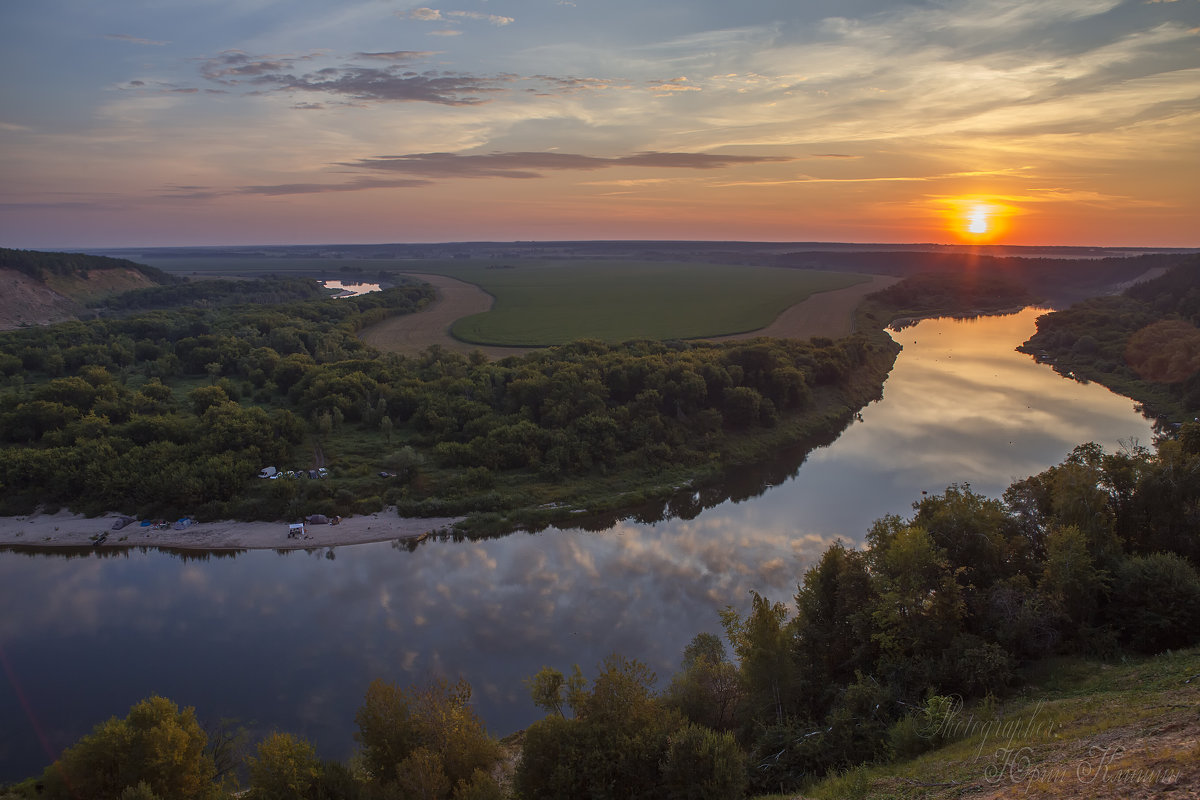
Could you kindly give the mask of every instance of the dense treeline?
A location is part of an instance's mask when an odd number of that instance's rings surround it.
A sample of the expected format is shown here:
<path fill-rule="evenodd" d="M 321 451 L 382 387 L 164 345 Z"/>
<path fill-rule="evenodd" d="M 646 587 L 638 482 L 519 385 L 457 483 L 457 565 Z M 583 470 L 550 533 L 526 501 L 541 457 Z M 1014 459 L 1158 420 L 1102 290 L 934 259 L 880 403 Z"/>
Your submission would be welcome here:
<path fill-rule="evenodd" d="M 1157 278 L 1133 286 L 1118 296 L 1092 298 L 1038 319 L 1038 332 L 1020 348 L 1065 375 L 1100 383 L 1141 402 L 1150 414 L 1176 422 L 1200 415 L 1200 258 L 1193 257 Z"/>
<path fill-rule="evenodd" d="M 1036 298 L 1022 285 L 1002 274 L 984 273 L 972 270 L 949 279 L 946 274 L 937 272 L 923 273 L 908 278 L 870 296 L 858 310 L 858 316 L 869 324 L 880 325 L 919 319 L 928 316 L 944 314 L 955 316 L 1019 309 L 1036 302 Z"/>
<path fill-rule="evenodd" d="M 329 297 L 328 293 L 314 280 L 264 278 L 252 280 L 204 280 L 131 290 L 105 299 L 103 305 L 107 311 L 124 311 L 189 307 L 204 308 L 246 304 L 275 305 Z"/>
<path fill-rule="evenodd" d="M 86 276 L 91 270 L 126 269 L 138 271 L 157 283 L 166 284 L 175 283 L 178 279 L 156 268 L 129 260 L 76 253 L 34 251 L 0 248 L 0 269 L 12 269 L 42 281 L 51 276 L 67 277 Z"/>
<path fill-rule="evenodd" d="M 890 275 L 906 278 L 931 272 L 953 281 L 974 276 L 995 276 L 1025 287 L 1044 301 L 1057 303 L 1072 302 L 1109 291 L 1109 287 L 1132 281 L 1151 270 L 1171 267 L 1191 257 L 1187 253 L 1148 254 L 1132 257 L 1064 258 L 997 256 L 958 252 L 891 251 L 863 252 L 816 251 L 791 253 L 776 257 L 775 265 L 809 269 L 828 269 Z"/>
<path fill-rule="evenodd" d="M 120 508 L 139 515 L 256 518 L 376 511 L 386 503 L 416 515 L 498 510 L 559 500 L 563 481 L 630 472 L 639 480 L 659 469 L 702 471 L 763 457 L 778 443 L 835 427 L 876 394 L 898 348 L 877 330 L 839 340 L 763 340 L 742 344 L 631 342 L 617 347 L 586 341 L 494 363 L 433 348 L 416 358 L 381 357 L 355 337 L 356 331 L 391 314 L 412 312 L 430 299 L 429 288 L 408 286 L 348 299 L 214 308 L 178 308 L 14 332 L 0 338 L 0 370 L 11 383 L 0 399 L 0 482 L 5 488 L 0 513 L 25 513 L 40 501 L 94 513 Z M 333 479 L 316 483 L 256 480 L 265 465 L 310 468 L 326 457 L 338 459 Z M 187 297 L 199 284 L 166 288 L 172 296 Z M 549 485 L 548 496 L 531 496 L 529 485 Z"/>
<path fill-rule="evenodd" d="M 264 464 L 288 461 L 293 448 L 307 438 L 310 423 L 287 407 L 287 389 L 303 374 L 324 364 L 375 355 L 354 334 L 363 325 L 418 308 L 432 298 L 430 288 L 411 286 L 337 302 L 328 300 L 264 307 L 253 305 L 221 310 L 186 309 L 9 332 L 0 337 L 0 373 L 9 376 L 10 388 L 0 393 L 0 474 L 0 513 L 25 513 L 39 503 L 67 506 L 92 514 L 123 507 L 146 516 L 166 516 L 189 512 L 211 515 L 234 510 L 226 504 L 240 501 L 243 513 L 254 506 L 245 493 Z M 287 497 L 269 510 L 275 519 L 290 511 Z"/>
<path fill-rule="evenodd" d="M 1011 485 L 1000 500 L 983 497 L 958 484 L 916 503 L 911 517 L 888 516 L 874 523 L 863 551 L 835 543 L 801 576 L 792 608 L 755 594 L 747 615 L 728 609 L 720 615 L 733 659 L 718 636 L 701 632 L 684 650 L 681 669 L 661 692 L 645 664 L 613 654 L 589 681 L 577 666 L 567 675 L 547 666 L 527 682 L 532 701 L 549 715 L 531 726 L 519 741 L 495 742 L 470 710 L 470 685 L 439 680 L 406 689 L 376 680 L 355 715 L 361 752 L 349 765 L 319 759 L 310 743 L 288 733 L 272 733 L 250 750 L 226 734 L 209 739 L 191 711 L 154 697 L 137 704 L 126 718 L 109 720 L 62 755 L 41 777 L 10 788 L 12 798 L 224 798 L 238 790 L 234 770 L 242 754 L 251 798 L 427 798 L 434 800 L 706 798 L 735 800 L 753 792 L 792 791 L 833 770 L 915 755 L 954 737 L 946 723 L 960 701 L 1002 695 L 1019 683 L 1022 668 L 1049 656 L 1068 652 L 1105 657 L 1189 647 L 1200 640 L 1200 425 L 1191 422 L 1154 452 L 1135 446 L 1107 455 L 1094 443 L 1078 447 L 1059 465 Z M 520 746 L 514 772 L 503 769 L 505 751 Z"/>

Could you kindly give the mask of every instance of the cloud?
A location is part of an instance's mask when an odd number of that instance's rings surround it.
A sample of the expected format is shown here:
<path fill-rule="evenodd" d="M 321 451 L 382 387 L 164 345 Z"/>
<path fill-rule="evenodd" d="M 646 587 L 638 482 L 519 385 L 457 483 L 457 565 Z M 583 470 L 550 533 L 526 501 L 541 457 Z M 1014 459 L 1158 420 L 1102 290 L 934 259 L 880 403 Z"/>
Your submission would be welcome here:
<path fill-rule="evenodd" d="M 297 183 L 289 184 L 248 186 L 240 187 L 237 193 L 272 196 L 354 191 L 383 188 L 409 188 L 430 185 L 432 181 L 421 179 L 407 179 L 385 180 L 362 178 L 341 184 Z"/>
<path fill-rule="evenodd" d="M 320 92 L 360 101 L 428 102 L 445 105 L 471 105 L 483 102 L 480 94 L 500 91 L 495 80 L 448 72 L 414 72 L 406 62 L 432 55 L 432 51 L 359 52 L 355 56 L 373 60 L 397 62 L 385 67 L 369 67 L 350 64 L 334 67 L 326 67 L 298 75 L 290 72 L 297 63 L 316 59 L 316 54 L 297 56 L 255 56 L 239 51 L 228 51 L 202 61 L 200 71 L 205 78 L 226 85 L 251 85 L 257 91 Z"/>
<path fill-rule="evenodd" d="M 485 101 L 478 94 L 501 91 L 490 79 L 452 73 L 436 72 L 417 73 L 396 68 L 378 69 L 359 67 L 324 68 L 302 76 L 276 74 L 262 76 L 254 81 L 261 86 L 270 86 L 275 90 L 320 92 L 343 96 L 356 100 L 376 101 L 425 102 L 446 105 L 475 105 Z"/>
<path fill-rule="evenodd" d="M 451 17 L 485 21 L 493 25 L 500 27 L 508 25 L 514 22 L 515 18 L 503 16 L 470 11 L 449 11 L 446 16 Z"/>
<path fill-rule="evenodd" d="M 425 7 L 419 7 L 405 12 L 397 12 L 397 16 L 424 22 L 451 22 L 464 19 L 484 21 L 496 26 L 501 27 L 513 23 L 515 18 L 474 11 L 454 10 L 443 12 L 437 9 Z"/>
<path fill-rule="evenodd" d="M 260 77 L 291 69 L 297 61 L 310 59 L 314 56 L 285 57 L 281 56 L 253 56 L 239 50 L 228 50 L 215 57 L 202 60 L 200 72 L 207 79 L 226 84 L 235 84 L 244 79 Z"/>
<path fill-rule="evenodd" d="M 463 155 L 451 153 L 427 153 L 381 156 L 340 164 L 344 166 L 433 177 L 461 177 L 480 178 L 497 177 L 521 179 L 542 177 L 544 171 L 582 170 L 587 171 L 617 167 L 713 170 L 737 165 L 791 161 L 791 157 L 718 155 L 706 153 L 662 152 L 647 151 L 626 156 L 603 157 L 553 152 L 507 152 L 473 155 Z"/>
<path fill-rule="evenodd" d="M 422 59 L 436 55 L 436 51 L 416 51 L 403 50 L 399 51 L 379 52 L 357 52 L 354 57 L 376 60 L 391 61 L 410 61 Z"/>
<path fill-rule="evenodd" d="M 153 46 L 166 46 L 171 42 L 146 39 L 124 34 L 107 34 L 105 38 L 129 42 L 142 45 Z"/>
<path fill-rule="evenodd" d="M 689 85 L 687 77 L 682 76 L 661 82 L 656 82 L 650 86 L 650 90 L 661 93 L 682 92 L 698 92 L 703 90 L 700 86 Z"/>
<path fill-rule="evenodd" d="M 443 19 L 440 11 L 426 7 L 419 7 L 405 12 L 397 12 L 397 16 L 402 16 L 422 21 L 438 21 Z"/>

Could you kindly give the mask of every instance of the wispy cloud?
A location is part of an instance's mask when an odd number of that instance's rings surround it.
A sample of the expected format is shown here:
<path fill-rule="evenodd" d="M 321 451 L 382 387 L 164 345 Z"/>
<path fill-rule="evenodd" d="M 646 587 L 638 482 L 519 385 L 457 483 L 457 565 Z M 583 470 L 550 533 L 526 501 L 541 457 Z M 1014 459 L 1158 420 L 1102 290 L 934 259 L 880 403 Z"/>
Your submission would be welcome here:
<path fill-rule="evenodd" d="M 378 52 L 361 52 L 355 53 L 355 57 L 359 58 L 395 62 L 406 62 L 423 59 L 436 55 L 437 51 L 421 51 L 402 50 L 398 51 Z"/>
<path fill-rule="evenodd" d="M 516 20 L 510 17 L 474 11 L 458 10 L 443 11 L 427 7 L 420 7 L 406 11 L 397 12 L 398 16 L 423 22 L 454 22 L 460 20 L 466 20 L 483 21 L 498 27 L 507 26 Z"/>
<path fill-rule="evenodd" d="M 514 22 L 514 18 L 510 17 L 471 11 L 448 11 L 445 16 L 452 18 L 468 19 L 488 22 L 488 23 L 498 27 L 506 26 Z"/>
<path fill-rule="evenodd" d="M 256 56 L 240 51 L 227 51 L 217 56 L 202 61 L 200 71 L 204 78 L 229 86 L 246 85 L 257 91 L 316 92 L 362 101 L 426 102 L 445 105 L 470 105 L 484 102 L 480 95 L 498 91 L 501 81 L 441 71 L 414 72 L 408 65 L 412 62 L 433 55 L 433 51 L 396 51 L 355 54 L 361 59 L 394 62 L 386 67 L 370 67 L 347 64 L 320 68 L 307 73 L 295 74 L 291 71 L 299 63 L 316 59 L 318 54 L 291 56 Z"/>
<path fill-rule="evenodd" d="M 299 61 L 311 60 L 314 55 L 292 56 L 256 56 L 237 50 L 230 50 L 213 57 L 202 60 L 200 70 L 203 77 L 213 81 L 233 85 L 242 80 L 277 74 L 290 69 Z"/>
<path fill-rule="evenodd" d="M 165 46 L 171 43 L 168 41 L 152 40 L 133 36 L 126 34 L 107 34 L 105 38 L 111 39 L 149 46 Z"/>
<path fill-rule="evenodd" d="M 410 188 L 430 185 L 432 181 L 420 179 L 383 180 L 363 178 L 340 184 L 301 183 L 247 186 L 239 188 L 238 193 L 274 196 L 323 193 L 332 192 L 345 192 L 385 188 Z"/>
<path fill-rule="evenodd" d="M 344 166 L 425 176 L 486 178 L 495 177 L 524 179 L 541 177 L 547 171 L 578 170 L 594 170 L 618 167 L 713 170 L 737 165 L 786 162 L 793 159 L 780 156 L 748 156 L 677 152 L 642 152 L 626 156 L 604 157 L 554 152 L 503 152 L 484 154 L 427 153 L 381 156 L 343 163 Z"/>

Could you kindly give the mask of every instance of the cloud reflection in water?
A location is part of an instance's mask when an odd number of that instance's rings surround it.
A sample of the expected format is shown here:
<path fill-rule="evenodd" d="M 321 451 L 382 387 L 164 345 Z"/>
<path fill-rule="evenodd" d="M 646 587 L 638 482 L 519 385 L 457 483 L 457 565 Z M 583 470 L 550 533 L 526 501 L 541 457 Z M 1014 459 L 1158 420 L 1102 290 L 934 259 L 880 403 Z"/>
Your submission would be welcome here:
<path fill-rule="evenodd" d="M 523 727 L 538 716 L 521 683 L 545 664 L 565 670 L 577 662 L 588 672 L 614 650 L 647 661 L 664 681 L 697 631 L 719 631 L 717 611 L 729 604 L 745 610 L 752 588 L 776 600 L 790 600 L 802 571 L 836 538 L 859 543 L 872 521 L 886 513 L 906 515 L 923 490 L 940 493 L 950 482 L 970 482 L 975 490 L 997 496 L 1009 483 L 1060 461 L 1074 445 L 1094 439 L 1112 450 L 1122 438 L 1150 439 L 1150 425 L 1133 411 L 1133 403 L 1098 386 L 1072 383 L 1012 349 L 1032 333 L 1036 311 L 1016 315 L 965 322 L 930 320 L 895 334 L 904 347 L 883 394 L 833 445 L 812 452 L 795 477 L 744 502 L 725 502 L 692 518 L 642 524 L 626 520 L 601 533 L 554 530 L 475 543 L 430 541 L 413 551 L 387 544 L 341 548 L 331 562 L 323 550 L 287 555 L 256 551 L 231 558 L 189 562 L 160 553 L 130 553 L 128 557 L 70 559 L 0 552 L 0 603 L 11 612 L 0 618 L 0 641 L 40 723 L 59 747 L 154 691 L 195 706 L 203 718 L 240 717 L 259 733 L 278 728 L 309 736 L 332 758 L 350 755 L 354 713 L 369 681 L 377 677 L 405 684 L 434 675 L 465 676 L 473 683 L 478 711 L 496 734 Z M 0 781 L 38 771 L 45 762 L 13 687 L 0 687 L 0 716 L 16 734 L 0 745 Z"/>

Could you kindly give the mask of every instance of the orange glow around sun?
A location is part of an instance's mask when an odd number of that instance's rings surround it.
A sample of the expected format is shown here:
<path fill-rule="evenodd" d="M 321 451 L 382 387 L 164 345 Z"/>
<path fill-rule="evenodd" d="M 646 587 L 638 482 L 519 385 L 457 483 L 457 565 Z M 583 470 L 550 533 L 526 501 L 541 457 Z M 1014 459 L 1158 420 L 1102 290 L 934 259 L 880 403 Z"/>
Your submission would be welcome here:
<path fill-rule="evenodd" d="M 958 239 L 976 243 L 997 240 L 1008 228 L 1007 222 L 1015 210 L 1007 206 L 979 197 L 962 197 L 950 200 L 942 213 L 945 219 L 945 225 Z"/>

